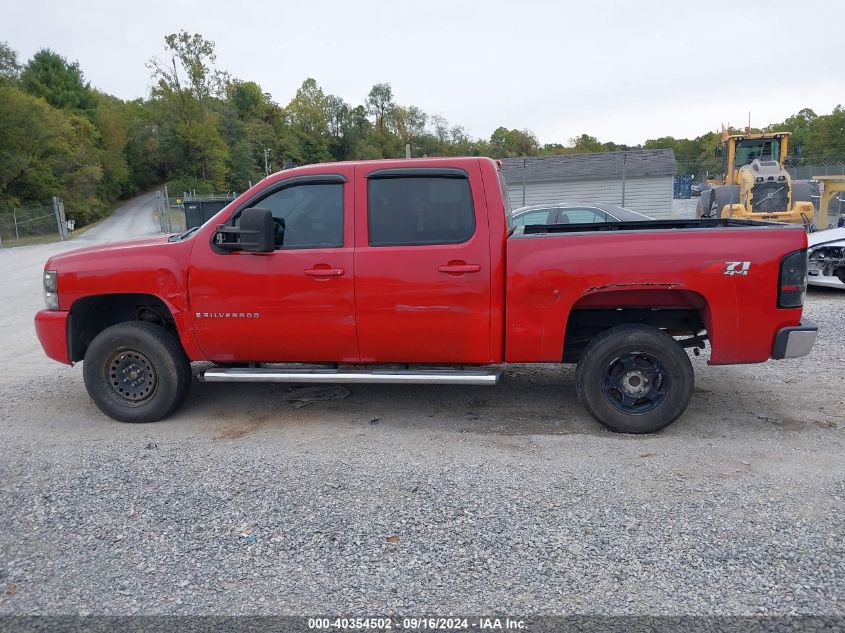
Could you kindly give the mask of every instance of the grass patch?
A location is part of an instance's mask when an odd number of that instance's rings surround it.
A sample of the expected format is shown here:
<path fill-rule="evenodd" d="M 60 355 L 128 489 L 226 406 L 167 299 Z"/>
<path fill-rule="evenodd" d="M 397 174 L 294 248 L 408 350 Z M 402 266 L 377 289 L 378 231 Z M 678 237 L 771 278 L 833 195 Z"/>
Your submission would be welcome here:
<path fill-rule="evenodd" d="M 61 241 L 57 232 L 43 235 L 29 236 L 24 236 L 18 239 L 14 238 L 15 237 L 3 239 L 2 244 L 2 249 L 24 246 L 46 244 Z M 107 218 L 103 218 L 73 231 L 69 236 L 69 241 L 73 240 L 99 224 Z"/>

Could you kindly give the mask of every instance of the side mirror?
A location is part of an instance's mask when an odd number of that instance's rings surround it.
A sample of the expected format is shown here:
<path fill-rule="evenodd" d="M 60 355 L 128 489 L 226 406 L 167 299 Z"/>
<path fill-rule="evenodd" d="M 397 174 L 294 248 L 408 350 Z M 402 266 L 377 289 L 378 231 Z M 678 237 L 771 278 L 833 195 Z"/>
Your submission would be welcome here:
<path fill-rule="evenodd" d="M 723 154 L 723 149 L 721 146 L 717 146 L 714 151 L 714 156 L 718 158 L 722 156 Z"/>
<path fill-rule="evenodd" d="M 239 226 L 218 225 L 214 238 L 214 244 L 221 249 L 231 251 L 239 251 L 261 253 L 267 253 L 275 250 L 274 227 L 273 217 L 270 210 L 259 208 L 247 208 L 239 215 Z"/>

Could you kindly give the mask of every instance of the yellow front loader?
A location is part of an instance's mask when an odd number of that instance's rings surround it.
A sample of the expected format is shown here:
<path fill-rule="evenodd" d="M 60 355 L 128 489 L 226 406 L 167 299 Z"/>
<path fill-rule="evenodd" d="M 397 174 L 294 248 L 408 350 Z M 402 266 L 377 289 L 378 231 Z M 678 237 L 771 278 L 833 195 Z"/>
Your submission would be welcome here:
<path fill-rule="evenodd" d="M 794 183 L 784 167 L 788 152 L 789 132 L 767 133 L 769 134 L 724 135 L 721 146 L 716 149 L 716 156 L 726 155 L 725 180 L 703 188 L 696 212 L 696 218 L 730 218 L 774 221 L 801 224 L 812 224 L 814 216 L 814 208 L 810 198 L 811 188 L 805 183 Z"/>

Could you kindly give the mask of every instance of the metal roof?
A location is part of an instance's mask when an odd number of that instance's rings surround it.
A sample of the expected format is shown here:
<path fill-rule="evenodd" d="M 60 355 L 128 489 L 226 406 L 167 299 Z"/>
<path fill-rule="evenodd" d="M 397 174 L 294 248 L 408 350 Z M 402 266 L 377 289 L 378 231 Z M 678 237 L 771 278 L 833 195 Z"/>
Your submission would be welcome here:
<path fill-rule="evenodd" d="M 510 185 L 527 183 L 593 179 L 621 179 L 624 170 L 626 178 L 653 176 L 674 176 L 677 171 L 673 149 L 659 149 L 657 150 L 634 150 L 628 151 L 572 154 L 502 159 L 503 171 L 506 181 Z"/>

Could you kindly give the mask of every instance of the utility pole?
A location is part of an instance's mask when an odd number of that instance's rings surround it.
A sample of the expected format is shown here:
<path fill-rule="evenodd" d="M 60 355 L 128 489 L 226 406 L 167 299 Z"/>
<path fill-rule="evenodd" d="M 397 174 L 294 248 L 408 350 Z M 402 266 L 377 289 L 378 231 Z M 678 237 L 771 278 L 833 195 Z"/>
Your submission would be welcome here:
<path fill-rule="evenodd" d="M 270 152 L 269 148 L 265 148 L 264 151 L 265 176 L 268 176 L 270 172 L 269 164 L 268 160 Z"/>

